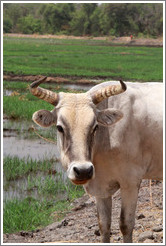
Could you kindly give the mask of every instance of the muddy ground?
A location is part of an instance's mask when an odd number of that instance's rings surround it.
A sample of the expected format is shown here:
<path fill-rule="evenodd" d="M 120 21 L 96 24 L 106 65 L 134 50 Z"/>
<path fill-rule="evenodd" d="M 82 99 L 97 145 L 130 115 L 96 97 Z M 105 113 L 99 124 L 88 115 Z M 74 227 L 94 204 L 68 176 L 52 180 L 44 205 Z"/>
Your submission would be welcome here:
<path fill-rule="evenodd" d="M 3 239 L 3 243 L 54 243 L 58 242 L 79 243 L 100 243 L 100 235 L 97 221 L 95 201 L 94 197 L 89 197 L 87 194 L 73 202 L 74 208 L 60 221 L 52 224 L 44 228 L 34 231 L 26 232 L 24 231 L 12 234 L 4 234 Z M 136 215 L 136 220 L 135 227 L 133 235 L 133 242 L 136 243 L 163 243 L 163 186 L 162 182 L 152 181 L 151 188 L 150 190 L 149 181 L 143 180 L 140 190 L 138 200 Z M 118 243 L 122 243 L 122 236 L 119 228 L 120 206 L 121 202 L 120 191 L 118 191 L 113 197 L 112 225 L 111 242 Z M 55 219 L 59 216 L 56 212 L 53 215 Z"/>
<path fill-rule="evenodd" d="M 60 85 L 69 84 L 85 85 L 89 85 L 94 84 L 94 85 L 101 82 L 102 80 L 101 78 L 91 79 L 82 78 L 77 76 L 78 77 L 70 76 L 58 76 L 54 77 L 52 76 L 48 76 L 45 81 L 47 83 L 56 83 Z M 3 80 L 8 81 L 17 81 L 32 82 L 45 77 L 46 76 L 40 75 L 20 75 L 4 74 L 3 76 Z M 104 80 L 104 77 L 103 78 Z"/>

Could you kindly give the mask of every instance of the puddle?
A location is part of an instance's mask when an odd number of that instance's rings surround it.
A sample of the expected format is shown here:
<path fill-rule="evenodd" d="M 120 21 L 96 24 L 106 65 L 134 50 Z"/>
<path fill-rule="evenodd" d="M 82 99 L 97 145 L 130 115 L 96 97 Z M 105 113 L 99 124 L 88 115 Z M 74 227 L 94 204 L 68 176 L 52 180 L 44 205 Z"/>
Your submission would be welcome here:
<path fill-rule="evenodd" d="M 57 146 L 54 144 L 48 143 L 43 140 L 37 140 L 31 139 L 33 140 L 21 138 L 20 139 L 17 135 L 13 136 L 9 135 L 9 136 L 4 137 L 3 144 L 3 153 L 4 157 L 9 155 L 12 156 L 17 156 L 20 158 L 27 158 L 29 157 L 33 159 L 39 160 L 48 158 L 50 159 L 52 158 L 59 159 L 59 155 L 58 153 Z"/>
<path fill-rule="evenodd" d="M 46 141 L 42 139 L 34 134 L 32 135 L 30 130 L 29 132 L 29 128 L 33 125 L 32 122 L 24 121 L 18 121 L 6 119 L 4 119 L 3 122 L 3 155 L 6 156 L 8 155 L 13 156 L 17 156 L 20 158 L 29 158 L 39 160 L 45 158 L 51 159 L 52 158 L 59 159 L 59 155 L 57 147 L 57 145 Z M 43 129 L 43 133 L 47 131 L 50 133 L 54 134 L 56 139 L 56 132 L 54 128 L 49 128 L 51 129 Z M 37 129 L 41 128 L 35 125 L 36 130 Z"/>

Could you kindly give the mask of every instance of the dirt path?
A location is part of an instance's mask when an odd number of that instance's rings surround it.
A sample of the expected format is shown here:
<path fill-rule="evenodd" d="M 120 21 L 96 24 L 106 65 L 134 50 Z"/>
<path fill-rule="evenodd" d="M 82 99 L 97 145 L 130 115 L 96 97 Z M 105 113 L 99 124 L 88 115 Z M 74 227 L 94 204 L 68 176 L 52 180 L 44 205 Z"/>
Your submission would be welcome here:
<path fill-rule="evenodd" d="M 78 199 L 73 203 L 74 207 L 66 216 L 62 221 L 54 223 L 42 229 L 38 230 L 34 232 L 21 232 L 13 234 L 4 234 L 3 241 L 5 243 L 46 243 L 50 242 L 54 243 L 58 242 L 79 243 L 99 243 L 100 239 L 97 220 L 96 211 L 95 200 L 87 195 L 82 196 L 84 197 Z M 143 243 L 163 243 L 163 214 L 162 197 L 163 191 L 162 186 L 162 182 L 152 182 L 151 191 L 152 189 L 152 205 L 151 203 L 149 185 L 149 181 L 144 180 L 141 185 L 138 201 L 136 216 L 136 221 L 135 228 L 133 236 L 133 241 Z M 119 229 L 120 203 L 120 190 L 113 196 L 112 229 L 111 242 L 118 243 L 122 243 L 122 236 Z M 54 212 L 55 220 L 58 213 Z"/>
<path fill-rule="evenodd" d="M 128 36 L 124 37 L 116 37 L 108 36 L 102 37 L 84 36 L 75 36 L 69 35 L 71 36 L 65 35 L 48 35 L 28 34 L 8 33 L 10 34 L 5 34 L 2 36 L 7 37 L 5 36 L 10 37 L 29 38 L 46 38 L 65 39 L 72 40 L 70 39 L 81 40 L 99 40 L 108 41 L 112 43 L 113 44 L 120 44 L 134 46 L 163 46 L 163 37 L 154 39 L 150 38 L 135 38 L 135 37 L 131 40 L 132 39 Z"/>

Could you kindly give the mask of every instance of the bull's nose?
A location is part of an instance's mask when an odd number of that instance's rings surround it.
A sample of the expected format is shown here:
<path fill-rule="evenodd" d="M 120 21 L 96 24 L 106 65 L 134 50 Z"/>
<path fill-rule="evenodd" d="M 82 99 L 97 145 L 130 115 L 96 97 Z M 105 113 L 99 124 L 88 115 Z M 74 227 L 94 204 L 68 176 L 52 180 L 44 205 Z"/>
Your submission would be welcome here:
<path fill-rule="evenodd" d="M 73 169 L 76 179 L 81 180 L 87 179 L 91 179 L 93 175 L 93 166 L 88 167 L 90 168 L 83 168 L 73 167 Z"/>

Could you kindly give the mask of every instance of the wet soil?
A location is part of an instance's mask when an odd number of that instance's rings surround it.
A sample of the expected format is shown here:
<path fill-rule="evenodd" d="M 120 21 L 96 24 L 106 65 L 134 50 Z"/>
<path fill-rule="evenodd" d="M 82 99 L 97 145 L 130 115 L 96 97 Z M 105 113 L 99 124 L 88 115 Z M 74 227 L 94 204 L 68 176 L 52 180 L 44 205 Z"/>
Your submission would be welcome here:
<path fill-rule="evenodd" d="M 95 85 L 101 82 L 104 78 L 105 77 L 101 78 L 97 77 L 97 78 L 88 79 L 79 77 L 69 76 L 55 76 L 57 77 L 52 76 L 48 76 L 45 80 L 44 83 L 56 83 L 59 85 L 69 85 L 73 84 L 86 86 L 90 86 Z M 8 74 L 4 74 L 3 79 L 3 80 L 8 81 L 17 81 L 32 82 L 45 77 L 46 76 L 40 75 L 20 75 Z"/>
<path fill-rule="evenodd" d="M 24 231 L 12 234 L 3 234 L 3 242 L 6 243 L 66 243 L 100 243 L 100 236 L 97 219 L 96 212 L 95 199 L 86 195 L 82 197 L 73 202 L 73 209 L 60 221 L 52 224 L 44 228 L 33 231 L 26 232 Z M 152 181 L 151 188 L 151 194 L 150 191 L 149 181 L 143 180 L 140 190 L 138 200 L 135 223 L 135 227 L 133 235 L 133 242 L 136 243 L 163 243 L 163 199 L 163 191 L 162 182 L 157 181 Z M 112 223 L 111 242 L 118 243 L 122 243 L 122 235 L 119 229 L 120 206 L 121 202 L 120 191 L 118 191 L 113 197 Z M 53 214 L 55 221 L 58 219 L 58 215 L 55 211 Z"/>

